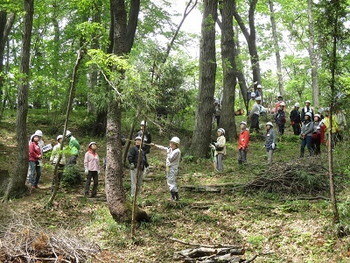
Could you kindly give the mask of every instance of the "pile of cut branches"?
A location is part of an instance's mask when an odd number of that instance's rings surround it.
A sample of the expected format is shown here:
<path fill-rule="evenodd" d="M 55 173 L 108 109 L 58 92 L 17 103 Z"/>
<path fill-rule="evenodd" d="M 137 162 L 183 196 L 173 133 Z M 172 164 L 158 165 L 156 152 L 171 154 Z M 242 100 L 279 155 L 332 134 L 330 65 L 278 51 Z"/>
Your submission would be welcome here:
<path fill-rule="evenodd" d="M 251 191 L 260 190 L 268 192 L 276 192 L 288 194 L 314 194 L 322 192 L 326 192 L 329 188 L 329 184 L 326 170 L 320 164 L 315 164 L 296 162 L 292 162 L 290 163 L 276 163 L 271 166 L 265 171 L 256 176 L 251 182 L 242 186 L 242 190 L 247 191 Z"/>
<path fill-rule="evenodd" d="M 44 232 L 43 229 L 36 225 L 29 219 L 25 221 L 16 220 L 5 227 L 0 232 L 0 262 L 72 262 L 76 263 L 81 262 L 85 262 L 90 258 L 95 257 L 100 252 L 100 248 L 90 242 L 82 240 L 72 236 L 67 230 L 61 230 L 49 233 L 49 231 Z"/>

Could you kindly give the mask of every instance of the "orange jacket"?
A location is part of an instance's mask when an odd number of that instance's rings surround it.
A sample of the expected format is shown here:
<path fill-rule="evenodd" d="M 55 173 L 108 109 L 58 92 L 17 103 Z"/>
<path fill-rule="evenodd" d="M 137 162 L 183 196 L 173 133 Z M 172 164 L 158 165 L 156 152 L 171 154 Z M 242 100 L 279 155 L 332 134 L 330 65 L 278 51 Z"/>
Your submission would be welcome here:
<path fill-rule="evenodd" d="M 248 148 L 249 140 L 249 132 L 248 130 L 244 130 L 240 132 L 238 143 L 238 149 L 246 149 Z"/>

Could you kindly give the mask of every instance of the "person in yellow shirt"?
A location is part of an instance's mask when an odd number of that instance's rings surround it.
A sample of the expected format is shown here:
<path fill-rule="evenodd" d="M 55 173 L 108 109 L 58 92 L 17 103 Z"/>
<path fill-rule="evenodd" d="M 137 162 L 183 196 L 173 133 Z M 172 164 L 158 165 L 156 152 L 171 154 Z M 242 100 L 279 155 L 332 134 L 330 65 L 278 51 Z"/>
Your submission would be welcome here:
<path fill-rule="evenodd" d="M 332 129 L 330 129 L 330 113 L 328 109 L 325 112 L 325 117 L 322 121 L 326 128 L 325 129 L 325 133 L 327 137 L 327 142 L 328 144 L 331 139 L 331 144 L 332 149 L 333 149 L 336 143 L 336 134 L 338 130 L 338 124 L 335 116 L 333 114 L 332 117 Z M 331 138 L 329 137 L 331 136 Z M 330 134 L 331 132 L 331 135 Z"/>

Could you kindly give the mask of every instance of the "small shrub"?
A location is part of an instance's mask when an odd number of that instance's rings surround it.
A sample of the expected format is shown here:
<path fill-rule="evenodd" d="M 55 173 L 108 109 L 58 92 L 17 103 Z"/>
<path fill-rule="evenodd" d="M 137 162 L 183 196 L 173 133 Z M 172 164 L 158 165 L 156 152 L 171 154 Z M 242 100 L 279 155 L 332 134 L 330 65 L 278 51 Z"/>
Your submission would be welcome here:
<path fill-rule="evenodd" d="M 77 166 L 75 165 L 67 165 L 65 169 L 63 175 L 62 181 L 62 185 L 65 187 L 72 186 L 76 186 L 80 184 L 81 184 L 82 181 L 81 172 Z"/>

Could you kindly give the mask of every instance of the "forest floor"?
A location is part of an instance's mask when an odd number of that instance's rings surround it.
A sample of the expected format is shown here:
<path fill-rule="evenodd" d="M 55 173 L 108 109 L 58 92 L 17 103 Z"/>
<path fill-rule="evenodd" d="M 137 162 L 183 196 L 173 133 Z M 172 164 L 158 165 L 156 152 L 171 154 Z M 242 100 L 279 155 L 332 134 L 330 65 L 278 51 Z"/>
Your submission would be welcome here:
<path fill-rule="evenodd" d="M 243 246 L 246 250 L 245 259 L 260 254 L 254 262 L 350 262 L 350 237 L 338 238 L 332 222 L 332 213 L 330 201 L 324 200 L 294 200 L 300 197 L 329 196 L 327 191 L 311 191 L 295 194 L 282 191 L 265 191 L 257 189 L 250 191 L 229 187 L 219 192 L 206 192 L 190 191 L 180 188 L 180 202 L 171 202 L 164 175 L 165 165 L 165 154 L 153 148 L 149 155 L 150 171 L 147 176 L 138 201 L 151 217 L 151 222 L 140 224 L 136 232 L 136 241 L 130 238 L 130 225 L 116 223 L 109 214 L 104 193 L 104 172 L 101 173 L 98 195 L 95 199 L 83 197 L 83 186 L 72 188 L 65 188 L 60 191 L 51 209 L 44 208 L 51 193 L 52 169 L 48 166 L 44 166 L 41 189 L 36 189 L 23 198 L 0 204 L 0 228 L 5 228 L 12 221 L 22 218 L 30 218 L 45 231 L 55 232 L 61 229 L 68 229 L 72 235 L 97 244 L 102 248 L 102 252 L 94 262 L 173 262 L 173 253 L 189 247 L 175 242 L 169 238 L 175 238 L 191 243 L 208 244 L 233 244 Z M 180 147 L 183 153 L 178 183 L 179 187 L 187 185 L 197 186 L 226 184 L 231 185 L 245 184 L 269 172 L 280 171 L 287 166 L 302 170 L 306 166 L 323 166 L 327 168 L 327 156 L 324 145 L 321 157 L 306 158 L 299 160 L 299 140 L 293 137 L 288 127 L 287 135 L 280 139 L 272 167 L 267 167 L 262 140 L 255 139 L 251 142 L 248 157 L 248 164 L 242 167 L 237 164 L 236 142 L 229 142 L 225 162 L 225 173 L 214 173 L 211 159 L 195 161 L 186 154 L 186 149 Z M 349 140 L 338 145 L 334 153 L 337 188 L 341 218 L 344 226 L 350 221 L 350 203 L 348 199 L 350 186 Z M 15 165 L 15 144 L 14 121 L 9 118 L 0 123 L 0 167 L 12 172 Z M 100 157 L 104 156 L 105 138 L 93 138 L 81 135 L 76 130 L 77 138 L 83 145 L 78 164 L 81 170 L 84 147 L 90 141 L 98 141 Z M 124 179 L 125 188 L 128 196 L 130 192 L 129 174 L 126 168 Z M 168 141 L 153 132 L 155 143 L 166 145 Z M 47 143 L 54 140 L 56 134 L 47 135 L 43 138 Z M 317 184 L 310 175 L 308 180 L 311 186 Z M 42 127 L 33 125 L 29 127 L 30 132 Z"/>

